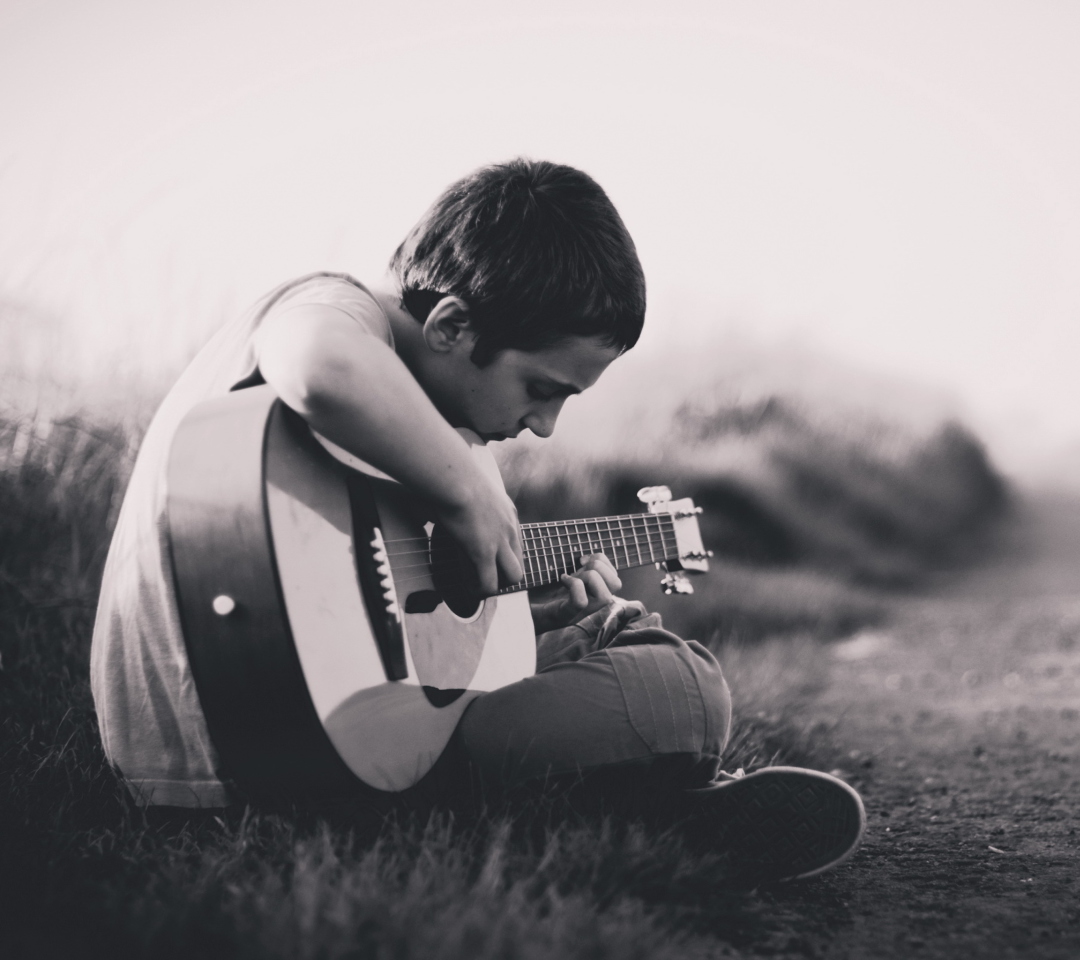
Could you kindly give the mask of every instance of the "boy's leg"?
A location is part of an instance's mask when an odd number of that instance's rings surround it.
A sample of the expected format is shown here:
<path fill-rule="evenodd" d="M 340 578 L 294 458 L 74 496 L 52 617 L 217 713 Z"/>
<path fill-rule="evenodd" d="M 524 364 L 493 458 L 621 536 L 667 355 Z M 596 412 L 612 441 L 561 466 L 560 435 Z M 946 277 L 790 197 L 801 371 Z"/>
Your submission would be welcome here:
<path fill-rule="evenodd" d="M 552 663 L 532 677 L 479 697 L 468 709 L 458 728 L 465 752 L 486 783 L 507 789 L 526 782 L 617 767 L 650 767 L 663 757 L 662 766 L 685 786 L 702 786 L 713 778 L 730 731 L 731 698 L 719 665 L 705 647 L 655 627 L 622 630 L 608 645 L 576 658 Z"/>
<path fill-rule="evenodd" d="M 688 838 L 729 853 L 734 874 L 751 883 L 809 876 L 841 863 L 855 850 L 865 827 L 865 813 L 858 794 L 840 780 L 818 772 L 793 768 L 768 768 L 738 779 L 719 773 L 720 758 L 730 732 L 731 700 L 717 660 L 701 645 L 639 622 L 598 650 L 593 638 L 580 638 L 566 648 L 566 657 L 545 667 L 537 675 L 476 699 L 466 712 L 456 733 L 457 749 L 486 784 L 505 788 L 578 776 L 581 786 L 615 787 L 639 809 L 681 821 Z"/>

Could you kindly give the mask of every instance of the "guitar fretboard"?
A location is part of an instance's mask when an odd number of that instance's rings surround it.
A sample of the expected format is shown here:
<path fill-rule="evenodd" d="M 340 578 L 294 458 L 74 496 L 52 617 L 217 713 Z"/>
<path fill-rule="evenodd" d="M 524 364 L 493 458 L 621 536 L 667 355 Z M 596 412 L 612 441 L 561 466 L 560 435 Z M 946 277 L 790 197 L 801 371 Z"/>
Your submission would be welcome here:
<path fill-rule="evenodd" d="M 678 552 L 672 516 L 667 513 L 647 513 L 564 521 L 524 524 L 521 529 L 525 577 L 520 583 L 502 589 L 499 593 L 508 593 L 555 583 L 565 574 L 574 572 L 580 565 L 580 559 L 583 554 L 603 552 L 618 570 L 677 558 Z"/>

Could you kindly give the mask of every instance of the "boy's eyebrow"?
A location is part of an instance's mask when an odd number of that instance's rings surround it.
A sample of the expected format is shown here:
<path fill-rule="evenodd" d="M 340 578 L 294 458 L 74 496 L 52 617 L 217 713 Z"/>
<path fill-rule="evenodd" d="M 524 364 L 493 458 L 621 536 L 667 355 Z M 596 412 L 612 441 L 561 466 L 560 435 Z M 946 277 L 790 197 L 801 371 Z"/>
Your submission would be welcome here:
<path fill-rule="evenodd" d="M 558 392 L 564 392 L 568 394 L 580 394 L 583 390 L 574 384 L 561 381 L 548 376 L 542 376 L 537 378 L 537 382 L 547 387 L 553 388 Z"/>

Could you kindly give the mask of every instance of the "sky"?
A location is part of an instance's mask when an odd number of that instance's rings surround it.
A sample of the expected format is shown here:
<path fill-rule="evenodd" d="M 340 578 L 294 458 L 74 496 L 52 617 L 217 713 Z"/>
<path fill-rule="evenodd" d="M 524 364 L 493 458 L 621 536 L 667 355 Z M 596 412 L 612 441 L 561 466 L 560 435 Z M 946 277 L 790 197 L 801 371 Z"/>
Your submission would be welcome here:
<path fill-rule="evenodd" d="M 1080 146 L 1080 5 L 1070 2 L 865 2 L 671 2 L 583 2 L 301 3 L 0 0 L 0 341 L 8 366 L 70 382 L 165 382 L 217 325 L 283 279 L 320 268 L 377 280 L 396 243 L 443 186 L 479 164 L 520 154 L 572 163 L 592 173 L 612 196 L 638 245 L 649 284 L 651 308 L 640 355 L 688 356 L 700 364 L 740 341 L 861 371 L 859 383 L 917 383 L 978 430 L 1007 470 L 1034 478 L 1080 476 Z"/>

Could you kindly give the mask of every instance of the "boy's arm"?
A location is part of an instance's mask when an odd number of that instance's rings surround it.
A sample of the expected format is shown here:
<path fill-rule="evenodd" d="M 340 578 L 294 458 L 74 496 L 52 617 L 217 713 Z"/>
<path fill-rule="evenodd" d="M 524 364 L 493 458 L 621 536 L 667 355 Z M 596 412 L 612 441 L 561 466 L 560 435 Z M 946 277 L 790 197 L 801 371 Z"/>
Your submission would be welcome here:
<path fill-rule="evenodd" d="M 461 436 L 450 426 L 391 347 L 365 331 L 361 325 L 333 307 L 311 305 L 269 314 L 260 328 L 255 345 L 260 374 L 286 404 L 301 415 L 318 433 L 388 474 L 434 504 L 438 519 L 459 542 L 476 566 L 482 591 L 488 596 L 497 593 L 500 573 L 505 583 L 515 583 L 523 579 L 518 521 L 512 501 L 483 474 Z"/>

